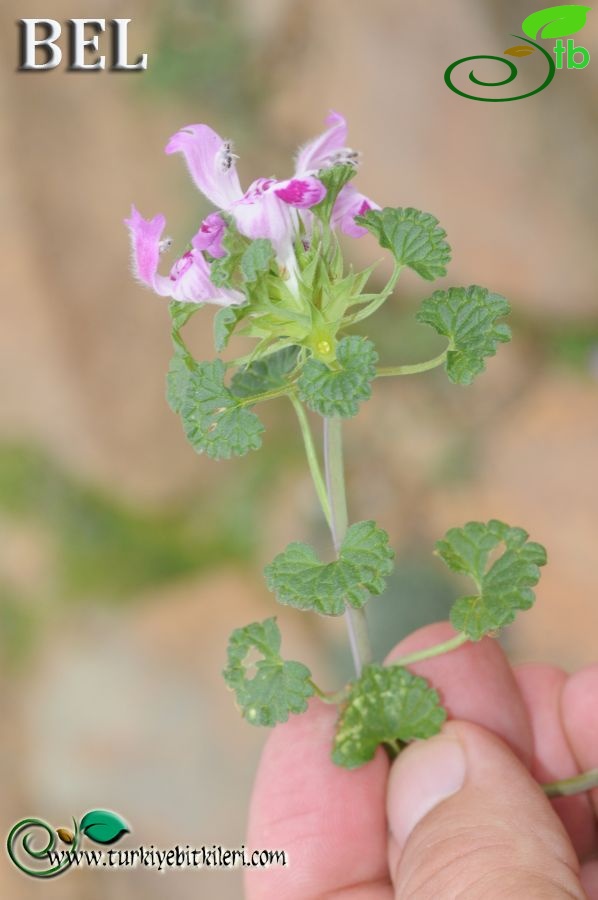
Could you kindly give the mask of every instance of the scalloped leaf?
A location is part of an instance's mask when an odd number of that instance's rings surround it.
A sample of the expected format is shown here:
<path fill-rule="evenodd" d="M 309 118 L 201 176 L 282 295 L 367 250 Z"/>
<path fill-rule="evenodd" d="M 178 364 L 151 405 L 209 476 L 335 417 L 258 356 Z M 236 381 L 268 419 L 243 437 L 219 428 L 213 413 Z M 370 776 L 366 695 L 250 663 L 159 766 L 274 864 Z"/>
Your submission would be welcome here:
<path fill-rule="evenodd" d="M 522 24 L 522 29 L 525 34 L 532 39 L 540 38 L 551 39 L 572 35 L 580 31 L 586 25 L 587 15 L 591 8 L 586 6 L 573 4 L 565 4 L 539 10 L 526 17 Z"/>
<path fill-rule="evenodd" d="M 471 383 L 476 375 L 484 371 L 486 357 L 495 355 L 498 343 L 508 342 L 511 338 L 511 331 L 506 324 L 496 324 L 496 320 L 505 316 L 511 311 L 506 298 L 475 285 L 466 288 L 456 287 L 443 291 L 435 291 L 429 299 L 424 300 L 416 317 L 417 321 L 431 326 L 440 334 L 450 339 L 445 370 L 453 383 L 466 385 Z"/>
<path fill-rule="evenodd" d="M 342 339 L 337 345 L 336 354 L 336 364 L 339 368 L 331 368 L 321 361 L 311 357 L 304 366 L 297 383 L 300 397 L 314 411 L 323 416 L 337 416 L 348 418 L 357 414 L 360 402 L 368 399 L 371 395 L 371 382 L 375 378 L 378 355 L 372 342 L 359 336 L 353 335 Z"/>
<path fill-rule="evenodd" d="M 224 385 L 225 364 L 220 360 L 196 364 L 190 374 L 185 397 L 179 409 L 187 438 L 198 453 L 205 453 L 212 458 L 221 459 L 244 455 L 250 450 L 258 450 L 261 445 L 261 437 L 264 427 L 256 414 L 252 411 Z"/>
<path fill-rule="evenodd" d="M 387 208 L 380 210 L 370 210 L 363 216 L 357 216 L 355 221 L 371 232 L 377 239 L 381 247 L 391 250 L 398 264 L 410 268 L 426 280 L 432 281 L 446 275 L 448 264 L 451 258 L 451 248 L 445 239 L 447 234 L 433 215 L 411 208 Z"/>
<path fill-rule="evenodd" d="M 364 667 L 361 677 L 352 684 L 348 699 L 340 714 L 335 737 L 332 758 L 335 763 L 347 768 L 355 768 L 371 760 L 380 744 L 388 743 L 396 747 L 397 742 L 404 743 L 433 736 L 439 732 L 446 717 L 446 712 L 441 705 L 437 691 L 430 687 L 426 680 L 397 665 L 387 667 L 372 664 Z"/>
<path fill-rule="evenodd" d="M 378 595 L 385 590 L 387 576 L 392 572 L 394 553 L 389 545 L 387 533 L 372 521 L 364 521 L 350 526 L 341 547 L 338 560 L 323 564 L 312 547 L 301 542 L 293 542 L 266 567 L 265 575 L 268 586 L 276 595 L 280 603 L 304 610 L 314 610 L 324 615 L 337 616 L 344 613 L 346 602 L 355 608 L 363 607 L 371 594 Z"/>
<path fill-rule="evenodd" d="M 452 528 L 436 546 L 436 552 L 453 571 L 468 575 L 475 583 L 477 590 L 476 594 L 458 599 L 451 608 L 450 619 L 453 627 L 475 641 L 480 640 L 484 635 L 498 630 L 513 621 L 518 611 L 530 609 L 536 597 L 532 589 L 540 580 L 540 567 L 547 563 L 546 550 L 541 544 L 528 541 L 528 533 L 520 528 L 510 526 L 497 520 L 491 520 L 487 523 L 471 521 L 461 528 Z M 488 567 L 490 556 L 502 543 L 505 551 Z"/>
<path fill-rule="evenodd" d="M 251 242 L 241 257 L 240 264 L 241 271 L 245 282 L 250 283 L 256 282 L 260 277 L 269 272 L 271 265 L 275 258 L 274 249 L 271 240 L 264 238 L 260 238 Z"/>
<path fill-rule="evenodd" d="M 244 368 L 237 371 L 233 377 L 231 385 L 232 392 L 239 397 L 248 397 L 283 387 L 289 374 L 293 371 L 297 363 L 299 348 L 295 346 L 289 346 L 254 361 Z"/>
<path fill-rule="evenodd" d="M 251 724 L 270 727 L 279 722 L 286 722 L 290 713 L 303 713 L 307 707 L 307 699 L 315 693 L 309 669 L 299 662 L 283 660 L 280 655 L 281 636 L 275 618 L 270 618 L 260 623 L 255 623 L 235 630 L 230 637 L 228 648 L 228 664 L 223 673 L 227 685 L 235 691 L 237 702 L 244 716 Z M 257 653 L 261 657 L 254 663 L 248 662 L 252 653 Z"/>

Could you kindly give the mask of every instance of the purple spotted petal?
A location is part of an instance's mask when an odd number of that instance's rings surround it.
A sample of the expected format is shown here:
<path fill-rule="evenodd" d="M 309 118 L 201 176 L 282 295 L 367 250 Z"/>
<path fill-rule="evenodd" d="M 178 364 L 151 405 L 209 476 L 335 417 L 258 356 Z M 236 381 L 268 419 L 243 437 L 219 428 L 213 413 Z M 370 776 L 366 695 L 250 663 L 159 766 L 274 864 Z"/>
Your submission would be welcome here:
<path fill-rule="evenodd" d="M 234 218 L 240 232 L 251 239 L 264 238 L 270 239 L 279 255 L 285 255 L 293 239 L 294 224 L 289 205 L 280 200 L 273 189 L 278 183 L 270 179 L 258 179 L 250 188 L 242 199 L 231 207 L 230 211 Z"/>
<path fill-rule="evenodd" d="M 372 201 L 349 184 L 344 187 L 340 193 L 333 210 L 331 221 L 332 227 L 339 227 L 346 234 L 351 237 L 358 238 L 368 233 L 366 229 L 355 222 L 355 216 L 364 215 L 369 209 L 380 209 L 380 206 Z"/>
<path fill-rule="evenodd" d="M 195 236 L 192 240 L 192 244 L 195 249 L 208 252 L 212 257 L 219 258 L 226 256 L 226 251 L 223 245 L 222 241 L 227 225 L 226 221 L 217 213 L 212 213 L 205 218 Z"/>
<path fill-rule="evenodd" d="M 224 140 L 207 125 L 198 124 L 188 126 L 175 134 L 166 146 L 166 154 L 179 152 L 183 153 L 191 175 L 198 189 L 218 208 L 226 209 L 243 195 L 235 165 L 235 157 L 232 152 L 230 142 Z"/>
<path fill-rule="evenodd" d="M 129 229 L 132 247 L 133 265 L 136 276 L 159 295 L 171 297 L 182 302 L 205 302 L 228 306 L 244 302 L 244 296 L 238 292 L 217 288 L 211 283 L 209 264 L 198 250 L 187 251 L 173 266 L 169 276 L 159 275 L 158 270 L 160 255 L 160 244 L 165 225 L 165 217 L 160 214 L 149 220 L 144 219 L 133 205 L 130 217 L 125 223 Z"/>
<path fill-rule="evenodd" d="M 273 189 L 276 196 L 286 203 L 292 206 L 304 209 L 308 209 L 322 201 L 326 194 L 326 189 L 322 183 L 315 177 L 310 176 L 303 178 L 295 178 L 285 182 L 281 182 Z"/>

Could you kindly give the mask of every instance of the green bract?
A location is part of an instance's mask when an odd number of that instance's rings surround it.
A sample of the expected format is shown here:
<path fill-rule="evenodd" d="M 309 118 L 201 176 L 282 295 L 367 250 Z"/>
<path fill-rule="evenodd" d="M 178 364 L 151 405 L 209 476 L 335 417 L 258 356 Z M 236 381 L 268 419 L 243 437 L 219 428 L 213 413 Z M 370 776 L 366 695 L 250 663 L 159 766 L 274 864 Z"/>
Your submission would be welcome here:
<path fill-rule="evenodd" d="M 261 445 L 261 434 L 264 428 L 258 417 L 244 405 L 245 401 L 238 399 L 224 384 L 225 365 L 220 359 L 215 361 L 196 364 L 189 374 L 184 397 L 178 404 L 187 437 L 196 451 L 218 459 L 244 455 L 250 449 L 258 449 Z"/>
<path fill-rule="evenodd" d="M 235 691 L 237 702 L 244 716 L 253 725 L 272 726 L 279 722 L 286 722 L 290 713 L 302 713 L 307 707 L 307 700 L 314 692 L 309 669 L 299 662 L 284 661 L 280 656 L 281 635 L 275 619 L 271 617 L 265 621 L 237 629 L 231 635 L 228 648 L 228 664 L 223 673 L 227 685 Z M 253 651 L 262 657 L 254 664 L 248 664 L 247 657 Z M 249 674 L 251 668 L 256 670 Z"/>
<path fill-rule="evenodd" d="M 451 258 L 451 249 L 445 239 L 446 233 L 433 215 L 411 208 L 387 208 L 380 210 L 370 210 L 363 216 L 356 217 L 356 222 L 366 228 L 375 236 L 382 247 L 391 250 L 398 265 L 409 267 L 425 279 L 431 281 L 446 274 L 448 262 Z"/>
<path fill-rule="evenodd" d="M 354 524 L 349 528 L 340 549 L 339 558 L 331 563 L 322 563 L 313 548 L 301 542 L 294 542 L 266 568 L 265 575 L 268 586 L 277 596 L 279 602 L 304 610 L 313 610 L 326 615 L 337 616 L 344 612 L 346 602 L 355 608 L 363 607 L 371 594 L 380 595 L 385 587 L 385 580 L 392 570 L 393 552 L 388 543 L 388 535 L 371 520 Z"/>
<path fill-rule="evenodd" d="M 357 171 L 355 165 L 347 164 L 340 164 L 329 168 L 319 171 L 317 177 L 326 188 L 326 194 L 323 200 L 316 206 L 312 208 L 312 212 L 321 220 L 325 223 L 328 223 L 331 217 L 334 205 L 342 188 L 355 177 Z"/>
<path fill-rule="evenodd" d="M 514 620 L 517 611 L 531 608 L 535 598 L 532 588 L 538 583 L 540 576 L 539 567 L 546 565 L 546 551 L 540 544 L 528 541 L 528 534 L 523 529 L 509 526 L 497 520 L 492 520 L 487 523 L 471 522 L 462 527 L 449 530 L 444 539 L 437 543 L 436 552 L 453 571 L 465 574 L 472 578 L 477 588 L 477 594 L 457 599 L 451 611 L 450 618 L 454 628 L 465 633 L 472 640 L 479 640 L 487 633 L 496 631 Z M 488 568 L 488 562 L 491 553 L 502 543 L 505 549 L 503 554 Z"/>
<path fill-rule="evenodd" d="M 332 757 L 337 764 L 349 768 L 356 768 L 372 759 L 378 746 L 383 742 L 393 745 L 430 737 L 439 732 L 447 714 L 440 704 L 438 693 L 422 678 L 397 665 L 383 666 L 371 664 L 365 667 L 359 679 L 352 684 L 347 702 L 342 708 L 339 718 Z"/>
<path fill-rule="evenodd" d="M 336 354 L 336 363 L 334 367 L 313 358 L 307 361 L 298 380 L 299 395 L 312 410 L 324 416 L 340 416 L 345 418 L 356 415 L 361 401 L 368 399 L 371 395 L 371 382 L 375 376 L 378 357 L 372 341 L 356 336 L 342 338 L 337 347 Z"/>
<path fill-rule="evenodd" d="M 511 331 L 506 324 L 496 324 L 496 320 L 505 316 L 510 312 L 510 307 L 505 298 L 476 285 L 465 288 L 451 288 L 446 291 L 438 291 L 422 303 L 416 317 L 418 321 L 430 325 L 440 334 L 449 338 L 446 368 L 450 381 L 460 384 L 470 384 L 475 376 L 485 369 L 484 358 L 495 354 L 498 343 L 508 342 L 511 338 Z"/>

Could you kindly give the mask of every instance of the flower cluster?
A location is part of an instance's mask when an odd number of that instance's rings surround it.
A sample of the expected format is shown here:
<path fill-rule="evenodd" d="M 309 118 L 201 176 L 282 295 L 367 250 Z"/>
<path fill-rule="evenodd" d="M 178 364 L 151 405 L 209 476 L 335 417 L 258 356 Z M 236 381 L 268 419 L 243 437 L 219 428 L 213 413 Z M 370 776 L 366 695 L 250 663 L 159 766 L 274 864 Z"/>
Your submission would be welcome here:
<path fill-rule="evenodd" d="M 223 139 L 206 124 L 190 125 L 173 136 L 166 147 L 166 154 L 182 152 L 194 183 L 201 192 L 218 210 L 207 216 L 192 239 L 189 249 L 174 263 L 168 275 L 158 273 L 160 255 L 171 246 L 170 239 L 163 240 L 165 218 L 160 214 L 149 220 L 143 218 L 134 206 L 127 222 L 131 237 L 136 276 L 157 293 L 181 302 L 216 304 L 222 306 L 240 305 L 247 299 L 239 289 L 215 285 L 211 277 L 212 262 L 227 255 L 223 239 L 232 222 L 240 235 L 252 240 L 265 239 L 271 241 L 279 268 L 291 289 L 296 285 L 297 274 L 296 243 L 298 237 L 309 240 L 313 225 L 313 209 L 326 198 L 327 188 L 317 175 L 338 165 L 357 166 L 358 154 L 347 146 L 347 124 L 343 116 L 332 111 L 326 120 L 327 130 L 298 151 L 293 178 L 280 181 L 273 178 L 259 178 L 244 192 L 240 185 L 232 143 Z M 347 182 L 338 193 L 331 212 L 330 225 L 353 237 L 358 237 L 366 233 L 366 229 L 356 223 L 355 217 L 380 208 Z"/>

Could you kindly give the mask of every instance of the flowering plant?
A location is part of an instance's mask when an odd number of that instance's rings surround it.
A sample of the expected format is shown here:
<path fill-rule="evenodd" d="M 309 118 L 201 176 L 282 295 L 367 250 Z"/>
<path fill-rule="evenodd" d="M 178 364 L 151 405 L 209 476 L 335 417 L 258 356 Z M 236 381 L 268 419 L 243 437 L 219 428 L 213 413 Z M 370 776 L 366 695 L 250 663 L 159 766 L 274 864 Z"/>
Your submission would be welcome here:
<path fill-rule="evenodd" d="M 306 665 L 281 656 L 281 636 L 274 617 L 236 629 L 231 636 L 224 676 L 244 717 L 253 725 L 272 726 L 304 711 L 312 694 L 340 707 L 332 755 L 335 762 L 351 769 L 370 760 L 381 743 L 392 756 L 406 743 L 438 733 L 446 716 L 438 692 L 424 679 L 409 671 L 408 665 L 498 632 L 531 604 L 547 553 L 521 529 L 493 519 L 453 528 L 436 544 L 436 552 L 452 571 L 470 577 L 474 588 L 455 602 L 449 614 L 455 637 L 384 666 L 373 662 L 364 609 L 370 597 L 382 594 L 395 557 L 386 533 L 371 520 L 348 524 L 342 457 L 342 425 L 370 396 L 374 378 L 415 375 L 443 365 L 451 382 L 466 386 L 485 369 L 485 362 L 511 334 L 501 321 L 510 311 L 505 298 L 477 285 L 437 290 L 422 303 L 416 320 L 431 327 L 447 341 L 439 356 L 414 365 L 380 366 L 373 341 L 354 330 L 389 299 L 404 268 L 410 268 L 428 282 L 444 276 L 452 253 L 436 217 L 412 208 L 382 208 L 354 188 L 360 155 L 347 145 L 347 124 L 340 114 L 330 113 L 325 132 L 299 150 L 291 179 L 259 178 L 244 193 L 237 176 L 234 146 L 206 125 L 189 125 L 169 140 L 166 153 L 182 153 L 196 186 L 215 205 L 167 276 L 158 272 L 161 256 L 170 249 L 163 215 L 145 220 L 134 207 L 128 220 L 136 277 L 160 295 L 169 297 L 174 351 L 167 379 L 169 404 L 179 416 L 193 449 L 219 460 L 260 448 L 264 428 L 255 410 L 261 403 L 286 396 L 297 415 L 314 486 L 332 537 L 334 560 L 325 563 L 308 544 L 293 542 L 265 569 L 267 584 L 281 604 L 346 619 L 356 675 L 353 681 L 330 694 L 315 684 Z M 238 334 L 255 339 L 252 352 L 231 362 L 195 360 L 182 337 L 183 326 L 206 302 L 219 305 L 213 332 L 217 354 Z M 374 266 L 358 272 L 345 265 L 339 241 L 339 231 L 355 239 L 370 232 L 395 261 L 391 276 L 381 292 L 367 289 Z M 318 453 L 307 409 L 322 418 L 323 450 Z M 249 655 L 260 657 L 250 667 Z"/>

